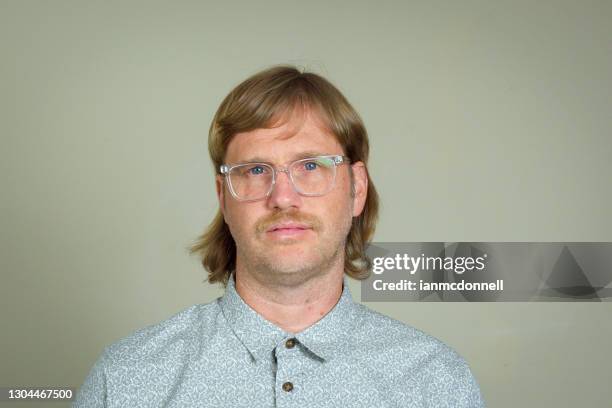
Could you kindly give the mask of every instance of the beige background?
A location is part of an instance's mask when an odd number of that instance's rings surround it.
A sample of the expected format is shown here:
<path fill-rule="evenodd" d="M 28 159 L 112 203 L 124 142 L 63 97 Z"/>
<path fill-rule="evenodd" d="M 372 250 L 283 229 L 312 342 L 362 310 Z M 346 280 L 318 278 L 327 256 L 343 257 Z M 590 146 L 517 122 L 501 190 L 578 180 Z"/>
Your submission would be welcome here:
<path fill-rule="evenodd" d="M 206 149 L 207 130 L 214 111 L 227 92 L 248 75 L 276 63 L 294 63 L 322 74 L 337 84 L 362 115 L 371 135 L 372 153 L 370 170 L 382 196 L 382 214 L 376 241 L 612 241 L 612 166 L 611 113 L 612 77 L 612 5 L 610 1 L 517 1 L 291 2 L 0 1 L 0 191 L 1 197 L 0 386 L 57 385 L 79 386 L 103 347 L 139 328 L 164 319 L 193 304 L 212 301 L 221 291 L 204 283 L 204 272 L 185 249 L 212 217 L 216 208 L 212 172 Z M 610 383 L 612 323 L 612 303 L 552 303 L 460 304 L 377 303 L 368 305 L 439 337 L 468 359 L 490 407 L 606 407 L 612 399 Z M 359 284 L 350 287 L 359 300 Z"/>

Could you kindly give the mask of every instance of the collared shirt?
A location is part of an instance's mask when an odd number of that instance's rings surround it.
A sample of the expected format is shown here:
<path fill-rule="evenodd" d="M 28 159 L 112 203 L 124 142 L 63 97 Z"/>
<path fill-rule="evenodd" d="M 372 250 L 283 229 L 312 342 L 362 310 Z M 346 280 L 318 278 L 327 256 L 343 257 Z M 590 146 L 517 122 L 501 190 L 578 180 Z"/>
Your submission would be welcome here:
<path fill-rule="evenodd" d="M 73 407 L 262 407 L 368 407 L 484 407 L 478 386 L 465 361 L 454 351 L 440 341 L 410 326 L 374 311 L 352 300 L 345 275 L 342 294 L 334 308 L 319 321 L 297 334 L 288 333 L 265 319 L 244 302 L 236 291 L 233 277 L 229 279 L 225 294 L 211 303 L 195 305 L 159 324 L 142 329 L 106 348 L 93 367 L 77 395 Z"/>

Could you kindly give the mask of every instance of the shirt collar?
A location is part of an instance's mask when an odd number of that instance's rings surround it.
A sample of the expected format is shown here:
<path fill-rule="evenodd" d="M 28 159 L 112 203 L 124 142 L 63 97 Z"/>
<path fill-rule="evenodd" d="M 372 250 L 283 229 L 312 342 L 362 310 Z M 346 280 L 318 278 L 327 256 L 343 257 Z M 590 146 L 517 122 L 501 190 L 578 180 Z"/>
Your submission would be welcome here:
<path fill-rule="evenodd" d="M 360 309 L 358 304 L 353 301 L 348 285 L 348 279 L 346 274 L 343 278 L 343 290 L 338 302 L 323 318 L 301 332 L 294 335 L 285 331 L 264 318 L 242 300 L 235 288 L 234 273 L 229 278 L 225 293 L 219 302 L 223 313 L 233 332 L 248 350 L 254 359 L 266 358 L 271 356 L 275 347 L 288 338 L 294 337 L 309 350 L 321 359 L 328 360 L 346 343 L 345 339 L 351 332 Z"/>

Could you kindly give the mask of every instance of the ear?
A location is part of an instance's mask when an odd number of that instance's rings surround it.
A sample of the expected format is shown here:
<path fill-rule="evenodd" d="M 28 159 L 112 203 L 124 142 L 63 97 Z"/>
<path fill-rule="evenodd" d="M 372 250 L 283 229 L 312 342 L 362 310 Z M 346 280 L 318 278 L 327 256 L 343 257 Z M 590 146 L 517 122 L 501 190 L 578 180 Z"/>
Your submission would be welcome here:
<path fill-rule="evenodd" d="M 353 200 L 353 217 L 356 217 L 360 215 L 364 209 L 367 196 L 368 184 L 368 176 L 367 169 L 364 163 L 359 161 L 352 164 L 351 165 L 353 173 L 353 177 L 354 189 L 355 192 Z"/>
<path fill-rule="evenodd" d="M 225 198 L 224 179 L 222 175 L 216 175 L 215 180 L 216 192 L 219 203 L 219 207 L 223 215 L 225 215 Z"/>

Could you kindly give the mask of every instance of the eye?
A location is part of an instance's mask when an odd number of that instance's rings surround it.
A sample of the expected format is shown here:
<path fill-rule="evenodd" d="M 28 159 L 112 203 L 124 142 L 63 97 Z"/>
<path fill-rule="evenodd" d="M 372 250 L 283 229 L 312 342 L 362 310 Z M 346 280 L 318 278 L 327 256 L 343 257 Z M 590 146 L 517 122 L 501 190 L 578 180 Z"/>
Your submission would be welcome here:
<path fill-rule="evenodd" d="M 261 175 L 265 173 L 267 171 L 266 170 L 263 166 L 259 165 L 254 165 L 256 166 L 249 167 L 247 170 L 247 174 L 250 175 Z"/>
<path fill-rule="evenodd" d="M 318 164 L 316 162 L 312 161 L 309 161 L 304 163 L 304 169 L 310 171 L 316 170 L 318 168 Z"/>

